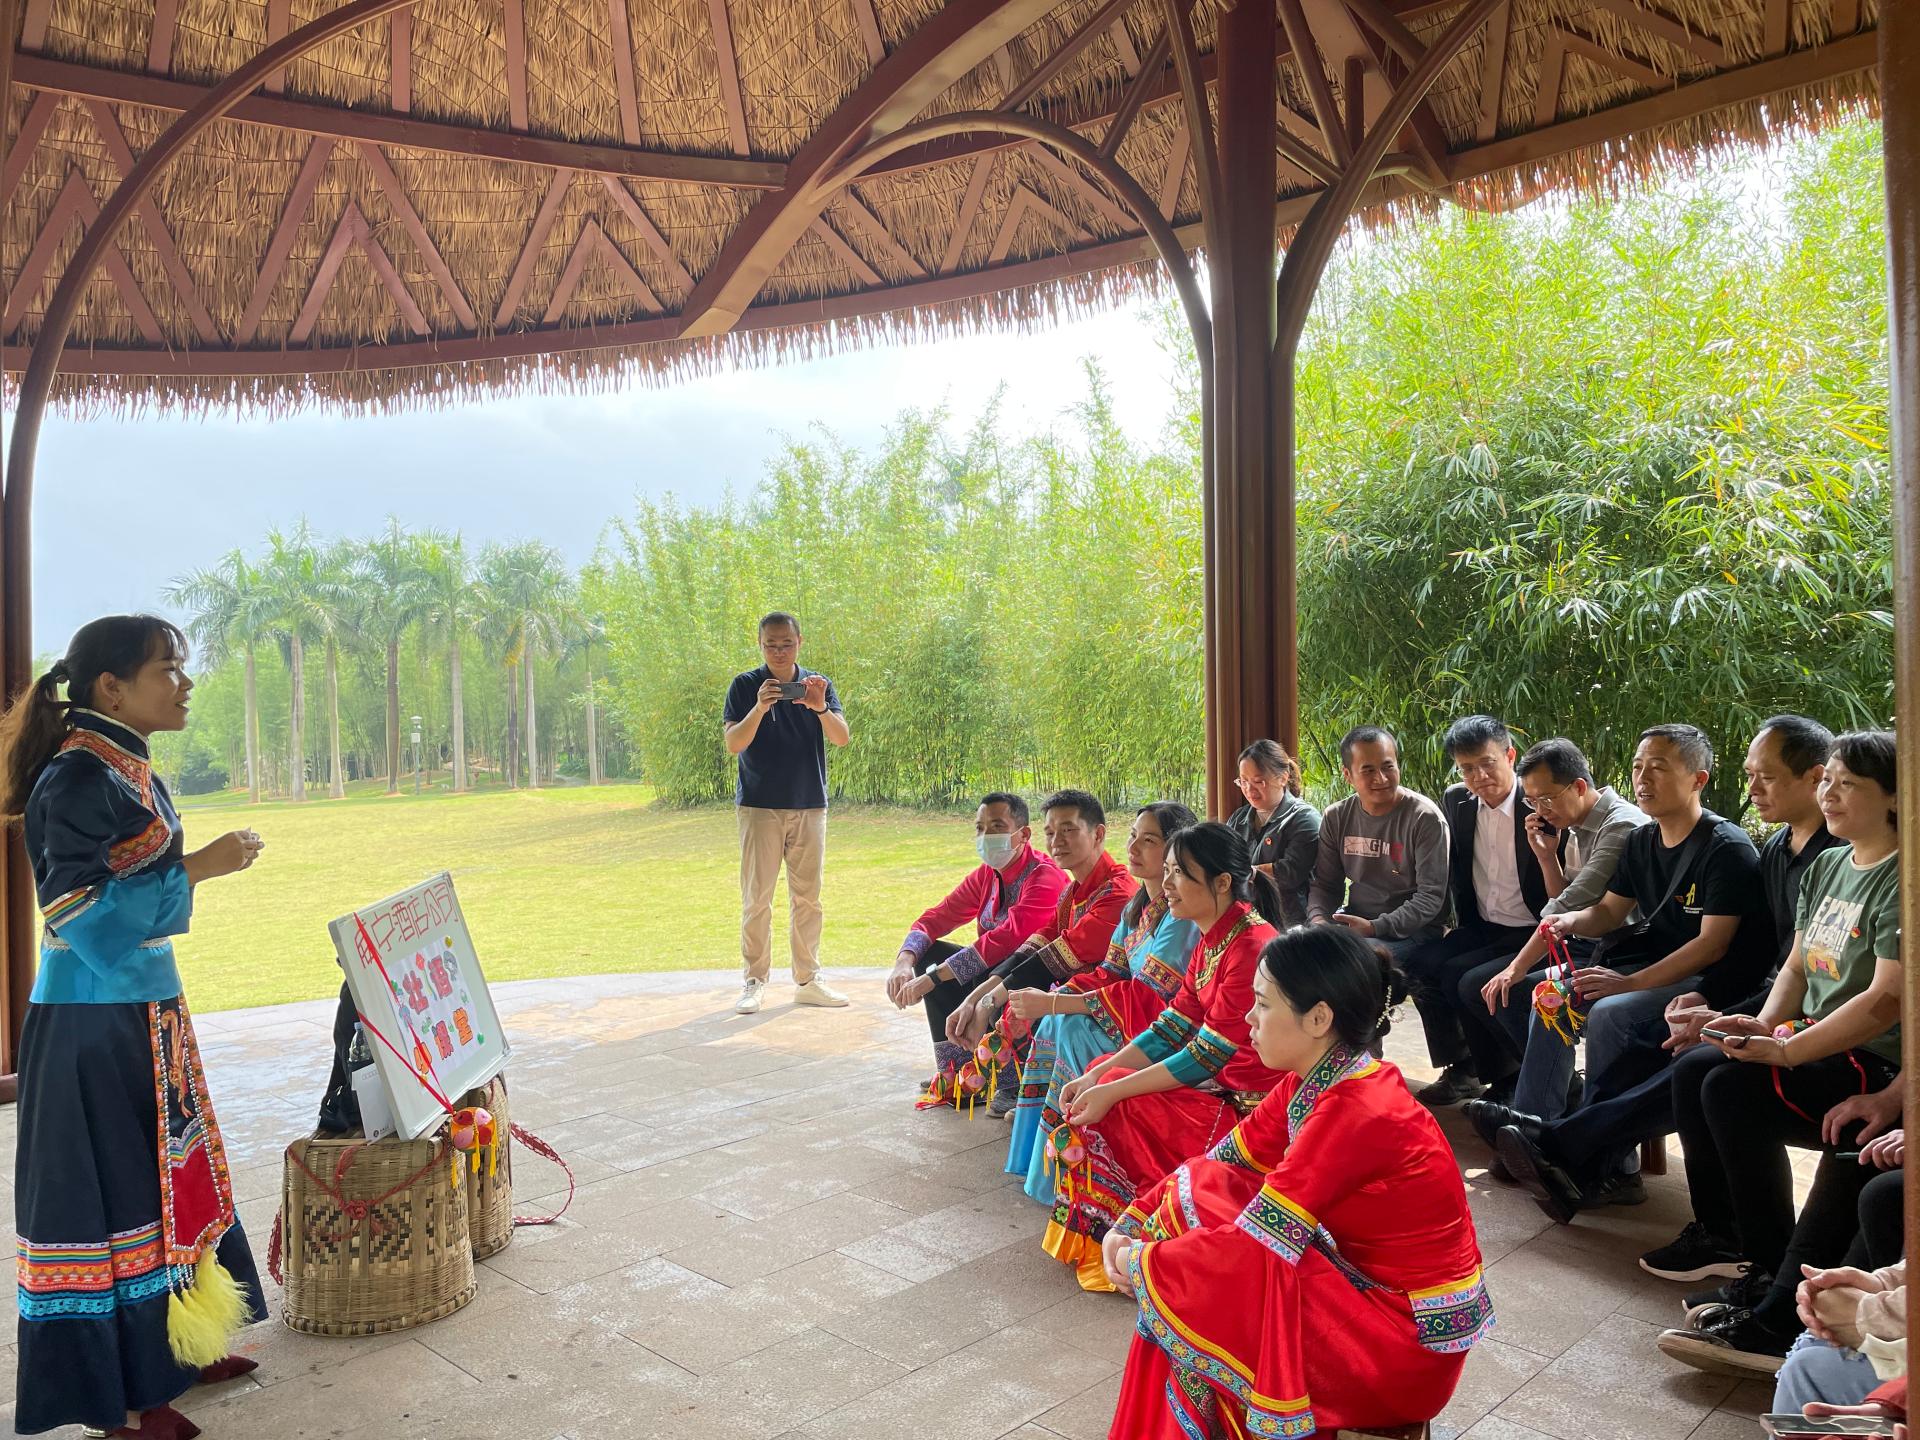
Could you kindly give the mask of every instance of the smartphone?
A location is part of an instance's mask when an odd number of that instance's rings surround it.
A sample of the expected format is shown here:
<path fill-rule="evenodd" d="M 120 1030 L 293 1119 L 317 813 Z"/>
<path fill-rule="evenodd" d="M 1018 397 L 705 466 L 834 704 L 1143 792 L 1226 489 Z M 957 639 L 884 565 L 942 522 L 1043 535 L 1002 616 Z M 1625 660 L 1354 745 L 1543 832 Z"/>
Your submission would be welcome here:
<path fill-rule="evenodd" d="M 1701 1031 L 1702 1037 L 1718 1041 L 1729 1041 L 1735 1038 L 1747 1038 L 1746 1036 L 1733 1032 L 1709 1026 Z"/>
<path fill-rule="evenodd" d="M 779 695 L 782 700 L 789 701 L 804 699 L 807 693 L 807 684 L 803 681 L 797 680 L 788 682 L 780 682 Z"/>
<path fill-rule="evenodd" d="M 1764 1434 L 1771 1436 L 1786 1437 L 1842 1436 L 1893 1436 L 1896 1422 L 1890 1417 L 1856 1416 L 1839 1416 L 1815 1419 L 1791 1412 L 1761 1415 L 1760 1422 Z"/>

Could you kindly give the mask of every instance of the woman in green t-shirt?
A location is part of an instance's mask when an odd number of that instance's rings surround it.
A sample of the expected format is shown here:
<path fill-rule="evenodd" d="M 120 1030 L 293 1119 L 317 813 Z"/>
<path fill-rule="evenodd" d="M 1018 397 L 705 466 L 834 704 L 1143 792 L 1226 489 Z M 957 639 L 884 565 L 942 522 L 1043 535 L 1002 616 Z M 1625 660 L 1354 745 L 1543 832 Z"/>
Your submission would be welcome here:
<path fill-rule="evenodd" d="M 1865 731 L 1839 736 L 1827 761 L 1818 796 L 1828 828 L 1843 843 L 1814 859 L 1801 882 L 1794 945 L 1757 1017 L 1717 1016 L 1705 1035 L 1725 1061 L 1691 1069 L 1701 1080 L 1689 1095 L 1676 1085 L 1675 1102 L 1695 1220 L 1717 1252 L 1738 1263 L 1701 1272 L 1735 1275 L 1719 1302 L 1693 1306 L 1687 1326 L 1659 1338 L 1662 1351 L 1703 1368 L 1773 1374 L 1798 1331 L 1794 1294 L 1802 1264 L 1839 1264 L 1853 1236 L 1858 1192 L 1873 1172 L 1833 1154 L 1867 1139 L 1848 1124 L 1823 1125 L 1833 1107 L 1898 1083 L 1901 995 L 1895 745 L 1891 732 Z M 1789 1147 L 1826 1151 L 1798 1225 L 1794 1214 Z"/>

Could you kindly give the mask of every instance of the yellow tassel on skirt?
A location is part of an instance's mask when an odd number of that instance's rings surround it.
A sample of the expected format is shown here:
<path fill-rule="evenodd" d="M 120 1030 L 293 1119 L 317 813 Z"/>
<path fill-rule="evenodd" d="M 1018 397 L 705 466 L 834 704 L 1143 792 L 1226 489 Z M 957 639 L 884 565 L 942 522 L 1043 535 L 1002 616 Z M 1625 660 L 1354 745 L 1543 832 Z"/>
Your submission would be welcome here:
<path fill-rule="evenodd" d="M 193 1283 L 184 1293 L 176 1290 L 169 1297 L 167 1327 L 172 1356 L 183 1366 L 200 1370 L 228 1356 L 232 1340 L 249 1316 L 249 1306 L 243 1288 L 216 1259 L 210 1245 L 199 1258 Z"/>

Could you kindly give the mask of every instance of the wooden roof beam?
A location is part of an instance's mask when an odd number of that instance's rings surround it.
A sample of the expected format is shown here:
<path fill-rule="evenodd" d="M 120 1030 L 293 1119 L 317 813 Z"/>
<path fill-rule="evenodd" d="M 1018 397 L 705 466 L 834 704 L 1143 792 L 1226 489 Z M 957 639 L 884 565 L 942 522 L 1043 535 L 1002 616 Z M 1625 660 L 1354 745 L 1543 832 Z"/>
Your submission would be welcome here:
<path fill-rule="evenodd" d="M 1122 99 L 1120 106 L 1111 120 L 1100 147 L 1102 154 L 1109 158 L 1115 156 L 1132 124 L 1145 105 L 1148 92 L 1154 80 L 1163 70 L 1170 56 L 1170 36 L 1163 30 L 1143 60 L 1136 67 L 1136 72 Z"/>
<path fill-rule="evenodd" d="M 99 218 L 99 205 L 78 169 L 70 169 L 48 218 L 22 266 L 9 295 L 4 315 L 0 317 L 0 329 L 12 335 L 24 318 L 26 309 L 42 287 L 56 252 L 69 230 L 77 223 L 82 232 Z M 129 311 L 135 325 L 149 345 L 158 347 L 165 343 L 157 319 L 141 293 L 119 244 L 108 245 L 101 263 Z"/>
<path fill-rule="evenodd" d="M 1279 0 L 1279 15 L 1289 48 L 1306 86 L 1314 115 L 1331 154 L 1338 165 L 1344 166 L 1351 157 L 1351 147 L 1341 111 L 1337 104 L 1312 31 L 1300 0 Z"/>
<path fill-rule="evenodd" d="M 289 337 L 294 345 L 307 344 L 346 255 L 357 246 L 369 262 L 379 280 L 395 302 L 409 331 L 417 337 L 431 333 L 423 312 L 406 289 L 391 259 L 373 234 L 356 202 L 349 201 L 322 257 Z"/>
<path fill-rule="evenodd" d="M 564 315 L 583 279 L 587 263 L 598 254 L 639 300 L 641 308 L 651 314 L 659 315 L 663 308 L 658 298 L 633 265 L 614 243 L 597 221 L 589 217 L 584 225 L 582 232 L 571 253 L 541 322 L 547 326 L 555 325 Z"/>
<path fill-rule="evenodd" d="M 160 262 L 186 309 L 195 334 L 203 344 L 218 344 L 219 337 L 216 325 L 198 290 L 196 281 L 187 269 L 157 204 L 150 195 L 141 201 L 135 212 L 154 246 Z M 120 180 L 133 170 L 135 160 L 123 131 L 111 108 L 102 101 L 87 102 L 88 113 Z"/>
<path fill-rule="evenodd" d="M 236 104 L 227 119 L 337 139 L 357 140 L 557 169 L 721 187 L 774 190 L 783 184 L 787 167 L 779 162 L 701 156 L 615 145 L 577 142 L 316 103 L 255 95 Z M 32 89 L 181 112 L 200 100 L 209 87 L 134 72 L 111 70 L 22 54 L 15 59 L 14 82 Z"/>
<path fill-rule="evenodd" d="M 1087 48 L 1115 23 L 1124 23 L 1124 13 L 1135 0 L 1106 0 L 1080 29 L 1011 89 L 996 108 L 1005 111 L 1017 109 L 1054 79 Z"/>
<path fill-rule="evenodd" d="M 738 58 L 726 0 L 709 0 L 709 4 L 723 106 L 725 111 L 730 142 L 735 153 L 742 156 L 749 154 L 749 138 L 739 75 Z"/>
<path fill-rule="evenodd" d="M 412 110 L 412 12 L 406 8 L 393 13 L 390 17 L 390 106 L 397 114 L 406 114 Z"/>
<path fill-rule="evenodd" d="M 524 132 L 529 128 L 524 0 L 504 0 L 504 36 L 509 107 L 509 124 L 513 130 Z"/>
<path fill-rule="evenodd" d="M 623 141 L 629 145 L 638 145 L 641 139 L 630 14 L 627 0 L 608 0 L 609 18 L 609 42 L 612 50 L 616 89 L 620 115 Z"/>
<path fill-rule="evenodd" d="M 164 74 L 170 69 L 172 52 L 176 29 L 178 0 L 155 0 L 154 12 L 145 67 L 149 72 Z"/>
<path fill-rule="evenodd" d="M 964 251 L 967 239 L 983 202 L 985 188 L 996 157 L 991 154 L 981 154 L 975 161 L 972 175 L 936 273 L 949 274 L 956 268 Z"/>

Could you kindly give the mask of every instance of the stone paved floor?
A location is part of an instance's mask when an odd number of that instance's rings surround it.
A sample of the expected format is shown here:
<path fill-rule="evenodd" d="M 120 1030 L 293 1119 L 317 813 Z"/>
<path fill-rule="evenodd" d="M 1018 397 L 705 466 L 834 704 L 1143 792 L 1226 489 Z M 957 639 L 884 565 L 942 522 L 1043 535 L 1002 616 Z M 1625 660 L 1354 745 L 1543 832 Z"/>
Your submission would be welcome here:
<path fill-rule="evenodd" d="M 733 1017 L 734 980 L 716 972 L 502 985 L 495 992 L 513 1043 L 514 1116 L 569 1157 L 581 1189 L 561 1225 L 519 1231 L 510 1248 L 480 1266 L 480 1294 L 463 1312 L 425 1328 L 365 1341 L 303 1337 L 273 1322 L 247 1332 L 241 1349 L 261 1361 L 257 1375 L 183 1401 L 211 1440 L 486 1436 L 504 1440 L 712 1435 L 752 1440 L 1097 1440 L 1105 1436 L 1131 1329 L 1132 1306 L 1116 1296 L 1087 1296 L 1036 1246 L 1043 1216 L 1002 1171 L 1005 1125 L 910 1107 L 927 1048 L 922 1018 L 886 1006 L 877 971 L 835 975 L 856 1000 L 849 1011 L 795 1010 L 781 981 L 760 1017 Z M 1552 1228 L 1523 1195 L 1486 1179 L 1483 1152 L 1454 1112 L 1445 1119 L 1461 1153 L 1499 1316 L 1497 1338 L 1476 1348 L 1437 1434 L 1489 1440 L 1748 1440 L 1769 1388 L 1696 1373 L 1662 1358 L 1652 1340 L 1679 1315 L 1679 1288 L 1643 1275 L 1633 1256 L 1670 1236 L 1687 1216 L 1677 1175 L 1653 1182 L 1650 1204 Z M 197 1022 L 248 1228 L 263 1263 L 286 1143 L 309 1126 L 330 1058 L 328 1004 L 207 1015 Z M 517 1156 L 519 1209 L 552 1209 L 565 1182 L 551 1164 Z M 1412 1014 L 1388 1051 L 1416 1079 L 1429 1075 Z M 0 1113 L 0 1139 L 12 1154 L 12 1109 Z"/>

